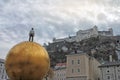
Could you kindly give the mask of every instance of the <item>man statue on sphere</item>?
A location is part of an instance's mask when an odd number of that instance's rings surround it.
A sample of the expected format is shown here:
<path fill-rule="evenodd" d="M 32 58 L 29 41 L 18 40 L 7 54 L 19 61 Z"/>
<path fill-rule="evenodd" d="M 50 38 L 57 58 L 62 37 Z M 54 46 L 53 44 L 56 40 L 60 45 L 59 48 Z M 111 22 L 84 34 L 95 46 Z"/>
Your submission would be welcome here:
<path fill-rule="evenodd" d="M 30 32 L 29 33 L 29 41 L 32 41 L 33 43 L 34 34 L 35 36 L 34 29 L 35 28 L 31 28 Z"/>

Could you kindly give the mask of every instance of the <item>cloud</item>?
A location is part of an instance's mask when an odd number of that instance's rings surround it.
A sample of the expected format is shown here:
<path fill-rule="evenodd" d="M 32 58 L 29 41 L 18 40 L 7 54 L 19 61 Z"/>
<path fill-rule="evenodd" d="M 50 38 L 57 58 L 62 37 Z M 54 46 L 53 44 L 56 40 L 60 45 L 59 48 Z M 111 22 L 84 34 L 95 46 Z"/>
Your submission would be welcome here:
<path fill-rule="evenodd" d="M 119 5 L 114 5 L 115 2 L 116 4 L 118 0 L 113 1 L 109 0 L 76 0 L 65 0 L 67 1 L 61 0 L 55 0 L 53 3 L 53 0 L 45 0 L 47 1 L 39 0 L 35 0 L 37 1 L 31 0 L 27 1 L 29 0 L 21 1 L 23 0 L 18 1 L 14 0 L 10 0 L 10 1 L 6 3 L 4 1 L 4 8 L 2 9 L 3 13 L 1 13 L 2 20 L 1 21 L 0 19 L 1 23 L 18 24 L 16 23 L 27 24 L 37 24 L 42 22 L 42 23 L 47 21 L 46 18 L 54 22 L 63 23 L 61 21 L 78 20 L 79 21 L 81 19 L 86 18 L 93 21 L 97 23 L 100 21 L 99 20 L 98 18 L 98 22 L 96 22 L 95 18 L 101 13 L 104 13 L 102 14 L 106 15 L 106 17 L 109 21 L 109 19 L 114 20 L 114 17 L 119 17 L 119 14 L 118 16 L 114 16 L 117 14 L 113 13 L 117 10 L 118 12 Z M 10 22 L 11 18 L 14 21 Z M 89 12 L 93 15 L 88 15 L 90 14 L 87 12 Z M 115 6 L 110 6 L 113 5 Z M 60 21 L 57 20 L 62 20 Z"/>
<path fill-rule="evenodd" d="M 100 30 L 109 29 L 107 28 L 112 27 L 114 30 L 115 34 L 120 34 L 120 33 L 118 30 L 120 23 L 120 1 L 118 0 L 1 0 L 0 5 L 0 36 L 1 44 L 6 45 L 4 46 L 0 45 L 1 55 L 3 58 L 3 54 L 7 52 L 4 52 L 9 50 L 9 48 L 10 48 L 17 43 L 28 40 L 28 35 L 29 31 L 33 26 L 35 29 L 35 41 L 41 44 L 42 44 L 45 42 L 51 42 L 53 37 L 59 38 L 68 36 L 69 35 L 75 35 L 75 32 L 79 30 L 80 29 L 87 29 L 92 27 L 95 25 L 97 25 Z"/>

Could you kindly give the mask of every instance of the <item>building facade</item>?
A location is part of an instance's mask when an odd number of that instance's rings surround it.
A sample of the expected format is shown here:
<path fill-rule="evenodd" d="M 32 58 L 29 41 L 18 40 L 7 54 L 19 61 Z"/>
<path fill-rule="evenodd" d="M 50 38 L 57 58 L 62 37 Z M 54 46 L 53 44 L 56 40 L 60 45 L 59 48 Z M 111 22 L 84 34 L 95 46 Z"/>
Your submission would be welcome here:
<path fill-rule="evenodd" d="M 86 54 L 70 54 L 72 55 L 67 55 L 67 62 L 66 75 L 66 79 L 69 80 L 100 80 L 100 69 L 97 67 L 101 65 L 100 64 L 95 58 L 91 57 L 90 57 Z"/>
<path fill-rule="evenodd" d="M 119 62 L 120 60 L 120 40 L 118 40 L 116 41 L 117 45 L 116 47 L 116 51 L 118 58 Z"/>
<path fill-rule="evenodd" d="M 66 80 L 66 68 L 64 67 L 65 68 L 61 68 L 54 70 L 54 76 L 53 80 Z"/>
<path fill-rule="evenodd" d="M 77 42 L 91 37 L 97 37 L 98 35 L 98 30 L 96 26 L 93 27 L 93 28 L 86 30 L 79 30 L 76 34 L 76 40 Z"/>
<path fill-rule="evenodd" d="M 101 80 L 120 80 L 120 62 L 109 62 L 105 63 L 100 66 L 99 67 L 101 71 Z"/>
<path fill-rule="evenodd" d="M 98 31 L 98 35 L 103 36 L 113 36 L 113 29 L 111 28 L 109 28 L 108 31 Z"/>
<path fill-rule="evenodd" d="M 56 65 L 54 71 L 54 75 L 53 80 L 66 80 L 66 63 L 59 63 L 57 64 Z"/>
<path fill-rule="evenodd" d="M 8 78 L 8 76 L 7 76 L 4 64 L 4 60 L 2 59 L 0 59 L 0 80 L 7 80 Z"/>
<path fill-rule="evenodd" d="M 53 41 L 54 42 L 59 42 L 63 41 L 72 42 L 77 41 L 78 42 L 82 40 L 87 39 L 91 37 L 104 36 L 113 36 L 113 29 L 111 28 L 107 30 L 109 31 L 98 31 L 98 30 L 97 26 L 93 26 L 95 27 L 85 30 L 81 30 L 77 31 L 75 36 L 71 36 L 64 38 L 58 39 L 54 38 Z"/>

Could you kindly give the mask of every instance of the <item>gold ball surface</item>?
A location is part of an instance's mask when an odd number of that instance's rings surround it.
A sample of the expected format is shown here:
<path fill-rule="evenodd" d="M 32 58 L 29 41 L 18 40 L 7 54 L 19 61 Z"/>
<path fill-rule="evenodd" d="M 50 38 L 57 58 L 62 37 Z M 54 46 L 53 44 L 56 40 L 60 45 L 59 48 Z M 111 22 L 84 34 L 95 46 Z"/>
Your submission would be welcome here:
<path fill-rule="evenodd" d="M 37 43 L 33 42 L 22 42 L 18 44 L 13 47 L 9 52 L 6 58 L 5 65 L 6 71 L 10 80 L 42 80 L 43 78 L 47 73 L 50 67 L 50 61 L 49 56 L 47 52 L 42 46 Z"/>

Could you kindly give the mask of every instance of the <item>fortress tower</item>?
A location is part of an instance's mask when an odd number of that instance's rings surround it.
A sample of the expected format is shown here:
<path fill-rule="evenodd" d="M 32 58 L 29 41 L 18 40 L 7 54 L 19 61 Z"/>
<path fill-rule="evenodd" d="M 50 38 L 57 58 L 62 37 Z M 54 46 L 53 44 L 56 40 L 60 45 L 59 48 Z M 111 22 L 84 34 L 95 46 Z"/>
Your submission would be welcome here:
<path fill-rule="evenodd" d="M 110 32 L 112 36 L 113 34 L 113 29 L 111 28 L 109 28 L 109 32 Z"/>
<path fill-rule="evenodd" d="M 98 30 L 96 24 L 94 27 L 86 30 L 79 30 L 76 35 L 76 41 L 80 41 L 84 39 L 86 39 L 92 37 L 97 37 L 98 35 Z"/>

